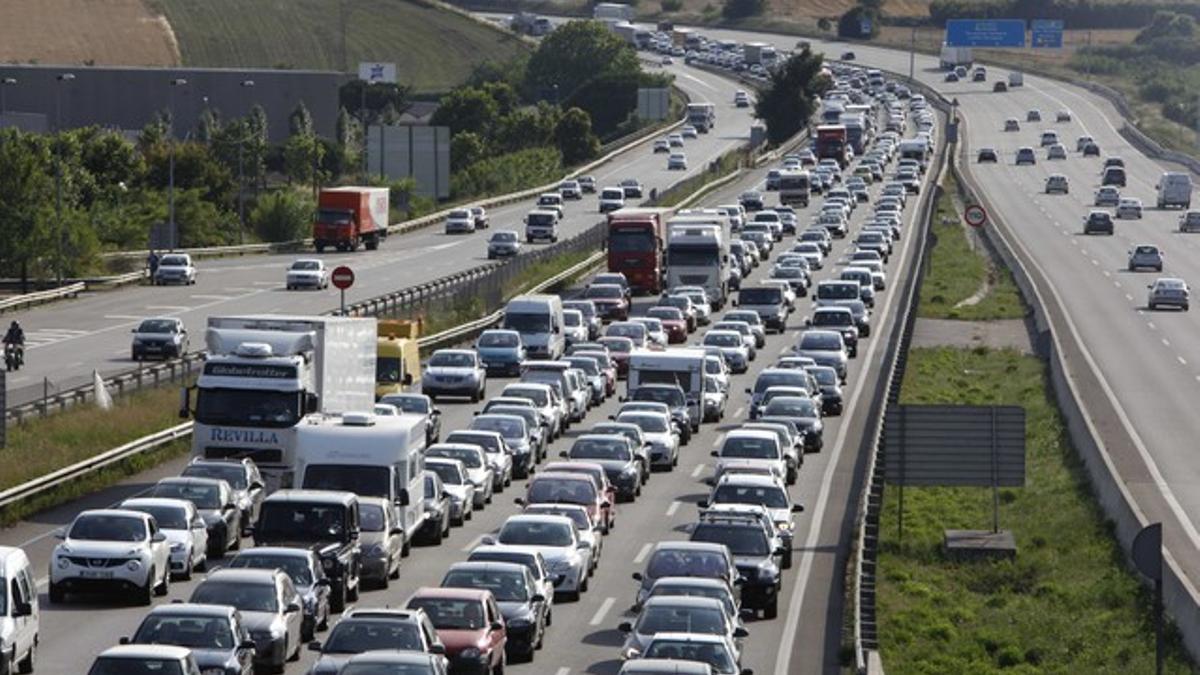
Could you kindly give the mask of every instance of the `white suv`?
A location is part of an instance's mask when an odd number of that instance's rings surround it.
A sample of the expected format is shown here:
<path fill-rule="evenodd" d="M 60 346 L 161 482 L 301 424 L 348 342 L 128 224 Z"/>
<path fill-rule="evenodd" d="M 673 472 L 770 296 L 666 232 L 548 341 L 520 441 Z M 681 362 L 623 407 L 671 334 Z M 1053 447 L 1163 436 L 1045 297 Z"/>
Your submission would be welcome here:
<path fill-rule="evenodd" d="M 150 605 L 153 595 L 166 596 L 170 580 L 170 546 L 164 533 L 160 532 L 154 518 L 147 513 L 108 509 L 82 511 L 74 520 L 53 552 L 50 566 L 49 597 L 51 603 L 62 603 L 69 592 L 84 592 L 102 590 L 116 590 L 132 594 L 139 604 Z"/>

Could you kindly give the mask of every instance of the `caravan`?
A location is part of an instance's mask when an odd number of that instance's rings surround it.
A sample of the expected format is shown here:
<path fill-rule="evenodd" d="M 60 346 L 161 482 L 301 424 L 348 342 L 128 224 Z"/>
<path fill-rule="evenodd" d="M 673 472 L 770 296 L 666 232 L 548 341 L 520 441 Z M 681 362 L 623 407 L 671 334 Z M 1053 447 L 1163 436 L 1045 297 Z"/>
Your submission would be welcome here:
<path fill-rule="evenodd" d="M 393 504 L 393 521 L 402 530 L 405 552 L 425 521 L 423 476 L 426 439 L 425 418 L 413 416 L 377 416 L 370 413 L 346 413 L 342 415 L 311 415 L 297 427 L 294 474 L 298 485 L 305 489 L 344 491 L 367 497 L 381 497 Z"/>

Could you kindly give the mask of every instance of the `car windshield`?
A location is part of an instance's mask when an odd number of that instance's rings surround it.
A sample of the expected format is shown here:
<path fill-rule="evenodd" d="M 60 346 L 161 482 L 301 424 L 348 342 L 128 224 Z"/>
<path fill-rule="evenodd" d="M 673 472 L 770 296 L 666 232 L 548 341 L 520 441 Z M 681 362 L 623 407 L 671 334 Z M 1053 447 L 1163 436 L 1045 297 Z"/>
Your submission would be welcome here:
<path fill-rule="evenodd" d="M 792 372 L 773 372 L 760 374 L 754 386 L 754 393 L 761 393 L 773 386 L 794 386 L 801 387 L 805 386 L 805 378 L 803 374 Z"/>
<path fill-rule="evenodd" d="M 464 368 L 473 368 L 475 364 L 475 360 L 473 355 L 459 352 L 438 352 L 433 355 L 429 362 L 429 367 Z"/>
<path fill-rule="evenodd" d="M 684 583 L 679 584 L 671 583 L 665 584 L 660 582 L 653 587 L 649 597 L 672 596 L 703 597 L 719 600 L 722 604 L 727 615 L 732 616 L 736 613 L 737 609 L 731 596 L 727 589 L 719 586 L 703 585 L 696 585 Z"/>
<path fill-rule="evenodd" d="M 532 313 L 506 312 L 504 319 L 504 328 L 522 333 L 545 333 L 549 331 L 550 323 L 550 313 Z"/>
<path fill-rule="evenodd" d="M 525 602 L 529 600 L 530 595 L 525 576 L 519 572 L 511 571 L 455 570 L 451 569 L 442 580 L 441 586 L 445 588 L 463 588 L 481 590 L 490 590 L 498 602 Z"/>
<path fill-rule="evenodd" d="M 658 387 L 638 387 L 633 393 L 630 399 L 634 401 L 644 401 L 664 403 L 671 407 L 679 407 L 685 405 L 686 401 L 682 390 L 676 388 Z"/>
<path fill-rule="evenodd" d="M 587 288 L 584 294 L 584 298 L 594 299 L 598 298 L 605 299 L 618 299 L 624 297 L 624 292 L 619 286 L 613 285 L 594 285 Z"/>
<path fill-rule="evenodd" d="M 781 304 L 783 295 L 781 289 L 769 288 L 750 288 L 739 291 L 739 300 L 741 304 L 756 305 L 774 305 Z"/>
<path fill-rule="evenodd" d="M 767 508 L 776 509 L 788 508 L 787 496 L 781 488 L 762 486 L 746 486 L 731 484 L 724 484 L 717 487 L 710 501 L 713 504 L 738 504 L 761 505 Z"/>
<path fill-rule="evenodd" d="M 519 545 L 565 547 L 574 545 L 573 527 L 565 524 L 528 521 L 510 521 L 503 526 L 497 538 L 499 543 L 507 545 Z"/>
<path fill-rule="evenodd" d="M 624 189 L 611 189 L 605 188 L 601 194 L 601 199 L 606 200 L 619 200 L 623 201 L 624 197 Z M 651 239 L 647 236 L 645 240 L 649 241 Z"/>
<path fill-rule="evenodd" d="M 450 212 L 448 216 L 449 219 L 462 220 L 473 218 L 470 212 L 466 210 L 455 210 Z"/>
<path fill-rule="evenodd" d="M 161 483 L 156 485 L 151 492 L 151 496 L 156 497 L 184 499 L 193 502 L 198 509 L 218 509 L 222 507 L 219 488 L 214 485 L 201 485 L 186 483 Z"/>
<path fill-rule="evenodd" d="M 291 267 L 292 270 L 305 271 L 315 271 L 320 269 L 321 265 L 320 261 L 306 260 L 300 260 L 293 263 Z"/>
<path fill-rule="evenodd" d="M 520 340 L 519 335 L 515 333 L 499 332 L 484 332 L 478 339 L 478 346 L 483 347 L 505 347 L 514 348 L 520 346 Z"/>
<path fill-rule="evenodd" d="M 582 371 L 589 376 L 596 376 L 600 374 L 600 368 L 596 360 L 591 357 L 573 357 L 565 359 L 572 367 Z"/>
<path fill-rule="evenodd" d="M 582 315 L 577 312 L 564 312 L 563 317 L 563 324 L 568 327 L 577 327 L 582 325 Z"/>
<path fill-rule="evenodd" d="M 345 508 L 339 504 L 281 502 L 271 502 L 264 503 L 255 530 L 255 539 L 261 538 L 267 541 L 327 541 L 341 538 L 345 521 Z"/>
<path fill-rule="evenodd" d="M 764 415 L 773 415 L 803 417 L 818 417 L 818 412 L 815 404 L 811 399 L 792 396 L 784 396 L 772 399 L 767 405 L 764 411 Z"/>
<path fill-rule="evenodd" d="M 654 578 L 673 576 L 689 576 L 715 578 L 727 576 L 728 570 L 726 558 L 715 552 L 667 549 L 655 552 L 647 565 L 647 577 Z"/>
<path fill-rule="evenodd" d="M 426 453 L 428 457 L 442 457 L 459 460 L 465 467 L 472 468 L 480 468 L 484 466 L 484 461 L 477 450 L 470 448 L 451 447 L 434 447 L 429 449 Z"/>
<path fill-rule="evenodd" d="M 351 618 L 337 622 L 322 649 L 322 653 L 347 654 L 356 654 L 373 650 L 401 650 L 424 651 L 418 625 L 414 622 L 383 619 Z"/>
<path fill-rule="evenodd" d="M 479 630 L 485 627 L 485 613 L 483 604 L 477 600 L 471 600 L 450 598 L 418 597 L 409 601 L 408 609 L 424 609 L 433 624 L 438 630 Z"/>
<path fill-rule="evenodd" d="M 404 394 L 394 394 L 385 396 L 380 399 L 380 403 L 390 404 L 396 407 L 403 413 L 418 414 L 426 414 L 430 412 L 431 405 L 428 399 L 424 395 Z"/>
<path fill-rule="evenodd" d="M 723 444 L 720 453 L 720 457 L 729 458 L 777 459 L 779 455 L 777 439 L 773 439 L 740 436 L 727 438 Z"/>
<path fill-rule="evenodd" d="M 349 463 L 344 465 L 336 464 L 311 464 L 306 467 L 303 476 L 302 487 L 308 489 L 352 492 L 363 496 L 386 497 L 390 496 L 390 470 L 385 466 L 376 466 Z"/>
<path fill-rule="evenodd" d="M 486 431 L 494 431 L 499 433 L 507 439 L 519 438 L 523 438 L 525 434 L 523 420 L 516 418 L 510 418 L 492 417 L 488 416 L 486 417 L 478 417 L 471 421 L 471 429 Z"/>
<path fill-rule="evenodd" d="M 245 468 L 239 464 L 222 465 L 218 464 L 197 464 L 187 466 L 181 474 L 186 477 L 193 477 L 219 479 L 227 481 L 234 489 L 245 490 L 249 486 Z M 385 403 L 392 403 L 390 400 Z"/>
<path fill-rule="evenodd" d="M 533 402 L 537 406 L 542 407 L 549 404 L 549 395 L 545 390 L 516 387 L 510 387 L 505 389 L 502 395 L 527 399 Z"/>
<path fill-rule="evenodd" d="M 171 333 L 175 332 L 176 324 L 174 321 L 159 319 L 149 319 L 141 322 L 137 329 L 137 333 Z"/>
<path fill-rule="evenodd" d="M 635 628 L 636 633 L 645 635 L 663 632 L 677 632 L 715 634 L 720 635 L 726 632 L 725 614 L 714 608 L 651 606 L 642 611 Z"/>
<path fill-rule="evenodd" d="M 682 321 L 683 317 L 682 313 L 678 308 L 670 307 L 657 307 L 651 309 L 647 312 L 647 316 L 665 321 Z"/>
<path fill-rule="evenodd" d="M 87 671 L 87 675 L 192 675 L 183 673 L 181 662 L 176 658 L 141 657 L 137 658 L 111 657 L 100 657 L 93 664 L 91 668 Z"/>
<path fill-rule="evenodd" d="M 371 532 L 383 532 L 385 528 L 385 515 L 382 506 L 374 503 L 364 503 L 360 503 L 359 517 L 360 527 L 362 531 Z"/>
<path fill-rule="evenodd" d="M 668 431 L 668 423 L 666 417 L 661 415 L 637 414 L 621 414 L 616 421 L 631 423 L 636 425 L 643 431 L 649 433 L 663 433 Z"/>
<path fill-rule="evenodd" d="M 1150 246 L 1139 246 L 1136 250 L 1136 254 L 1143 255 L 1150 255 L 1157 254 L 1157 248 Z"/>
<path fill-rule="evenodd" d="M 516 232 L 500 231 L 493 234 L 491 238 L 492 241 L 505 243 L 518 241 L 517 240 Z"/>
<path fill-rule="evenodd" d="M 630 461 L 631 455 L 628 444 L 624 439 L 594 439 L 584 438 L 576 441 L 572 446 L 569 453 L 571 459 L 589 459 Z"/>
<path fill-rule="evenodd" d="M 278 601 L 274 583 L 244 583 L 209 580 L 203 581 L 195 590 L 188 602 L 201 604 L 229 605 L 245 612 L 278 612 Z"/>
<path fill-rule="evenodd" d="M 801 339 L 799 346 L 800 350 L 840 350 L 842 346 L 840 338 L 837 334 L 807 333 Z"/>
<path fill-rule="evenodd" d="M 766 535 L 762 528 L 757 526 L 734 526 L 725 524 L 705 523 L 700 523 L 692 530 L 691 541 L 725 544 L 734 556 L 765 556 L 770 552 Z"/>
<path fill-rule="evenodd" d="M 584 480 L 550 478 L 546 479 L 536 479 L 528 486 L 527 501 L 531 503 L 554 503 L 558 502 L 588 505 L 595 501 L 596 493 L 596 488 L 590 479 Z"/>
<path fill-rule="evenodd" d="M 228 566 L 232 568 L 265 569 L 280 569 L 291 578 L 292 582 L 297 586 L 302 587 L 310 586 L 314 581 L 313 572 L 308 559 L 302 555 L 281 555 L 250 552 L 238 554 Z"/>
<path fill-rule="evenodd" d="M 815 377 L 819 384 L 826 386 L 838 384 L 838 378 L 837 373 L 833 368 L 825 367 L 811 367 L 806 370 Z"/>
<path fill-rule="evenodd" d="M 164 256 L 160 262 L 160 266 L 187 266 L 189 263 L 188 258 L 181 256 Z"/>
<path fill-rule="evenodd" d="M 69 539 L 101 541 L 137 542 L 145 540 L 147 536 L 146 525 L 142 518 L 123 516 L 94 514 L 96 515 L 82 515 L 75 520 L 68 535 Z"/>
<path fill-rule="evenodd" d="M 224 616 L 152 614 L 146 617 L 131 640 L 132 644 L 163 644 L 202 649 L 232 650 L 237 645 L 230 621 Z"/>
<path fill-rule="evenodd" d="M 592 524 L 586 511 L 582 509 L 576 508 L 558 507 L 550 505 L 532 505 L 523 512 L 528 514 L 555 515 L 570 518 L 577 530 L 587 530 L 591 528 Z"/>
<path fill-rule="evenodd" d="M 853 325 L 853 315 L 849 312 L 818 311 L 814 313 L 812 324 L 815 326 L 844 326 Z"/>
<path fill-rule="evenodd" d="M 125 508 L 149 514 L 154 517 L 157 525 L 160 529 L 187 530 L 190 525 L 187 519 L 187 511 L 181 507 L 150 505 L 138 505 Z"/>
<path fill-rule="evenodd" d="M 704 345 L 723 347 L 739 347 L 743 344 L 743 340 L 738 334 L 731 332 L 723 333 L 710 333 L 706 334 L 703 340 Z"/>

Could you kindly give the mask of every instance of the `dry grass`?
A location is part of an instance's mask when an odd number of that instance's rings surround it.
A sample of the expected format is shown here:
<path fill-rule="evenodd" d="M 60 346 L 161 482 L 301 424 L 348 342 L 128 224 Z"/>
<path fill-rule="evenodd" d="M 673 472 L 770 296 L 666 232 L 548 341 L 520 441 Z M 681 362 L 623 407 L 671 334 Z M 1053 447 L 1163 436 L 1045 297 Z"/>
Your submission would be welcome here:
<path fill-rule="evenodd" d="M 153 13 L 142 0 L 2 0 L 0 4 L 0 60 L 7 62 L 34 62 L 46 64 L 81 64 L 91 62 L 108 65 L 151 66 L 178 65 L 179 51 L 170 27 L 161 17 Z"/>
<path fill-rule="evenodd" d="M 763 18 L 788 22 L 797 22 L 815 27 L 816 19 L 824 17 L 835 20 L 839 16 L 857 4 L 856 0 L 767 0 L 767 9 Z M 886 15 L 898 17 L 928 17 L 929 0 L 887 0 L 884 5 Z M 683 13 L 701 15 L 708 4 L 719 9 L 722 4 L 722 0 L 683 0 Z M 655 0 L 647 0 L 639 5 L 641 12 L 656 11 L 659 3 Z"/>

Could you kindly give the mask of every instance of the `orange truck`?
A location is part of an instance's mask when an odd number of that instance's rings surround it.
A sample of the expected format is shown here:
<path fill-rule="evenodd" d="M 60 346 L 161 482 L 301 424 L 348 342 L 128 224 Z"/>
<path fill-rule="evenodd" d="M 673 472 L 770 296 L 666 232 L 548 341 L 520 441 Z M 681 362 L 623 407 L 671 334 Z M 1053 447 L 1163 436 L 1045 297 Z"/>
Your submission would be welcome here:
<path fill-rule="evenodd" d="M 326 247 L 333 247 L 340 251 L 356 251 L 362 244 L 368 251 L 377 249 L 382 238 L 386 237 L 389 213 L 389 189 L 385 188 L 348 186 L 324 189 L 319 193 L 316 216 L 312 235 L 316 252 L 323 252 Z"/>

